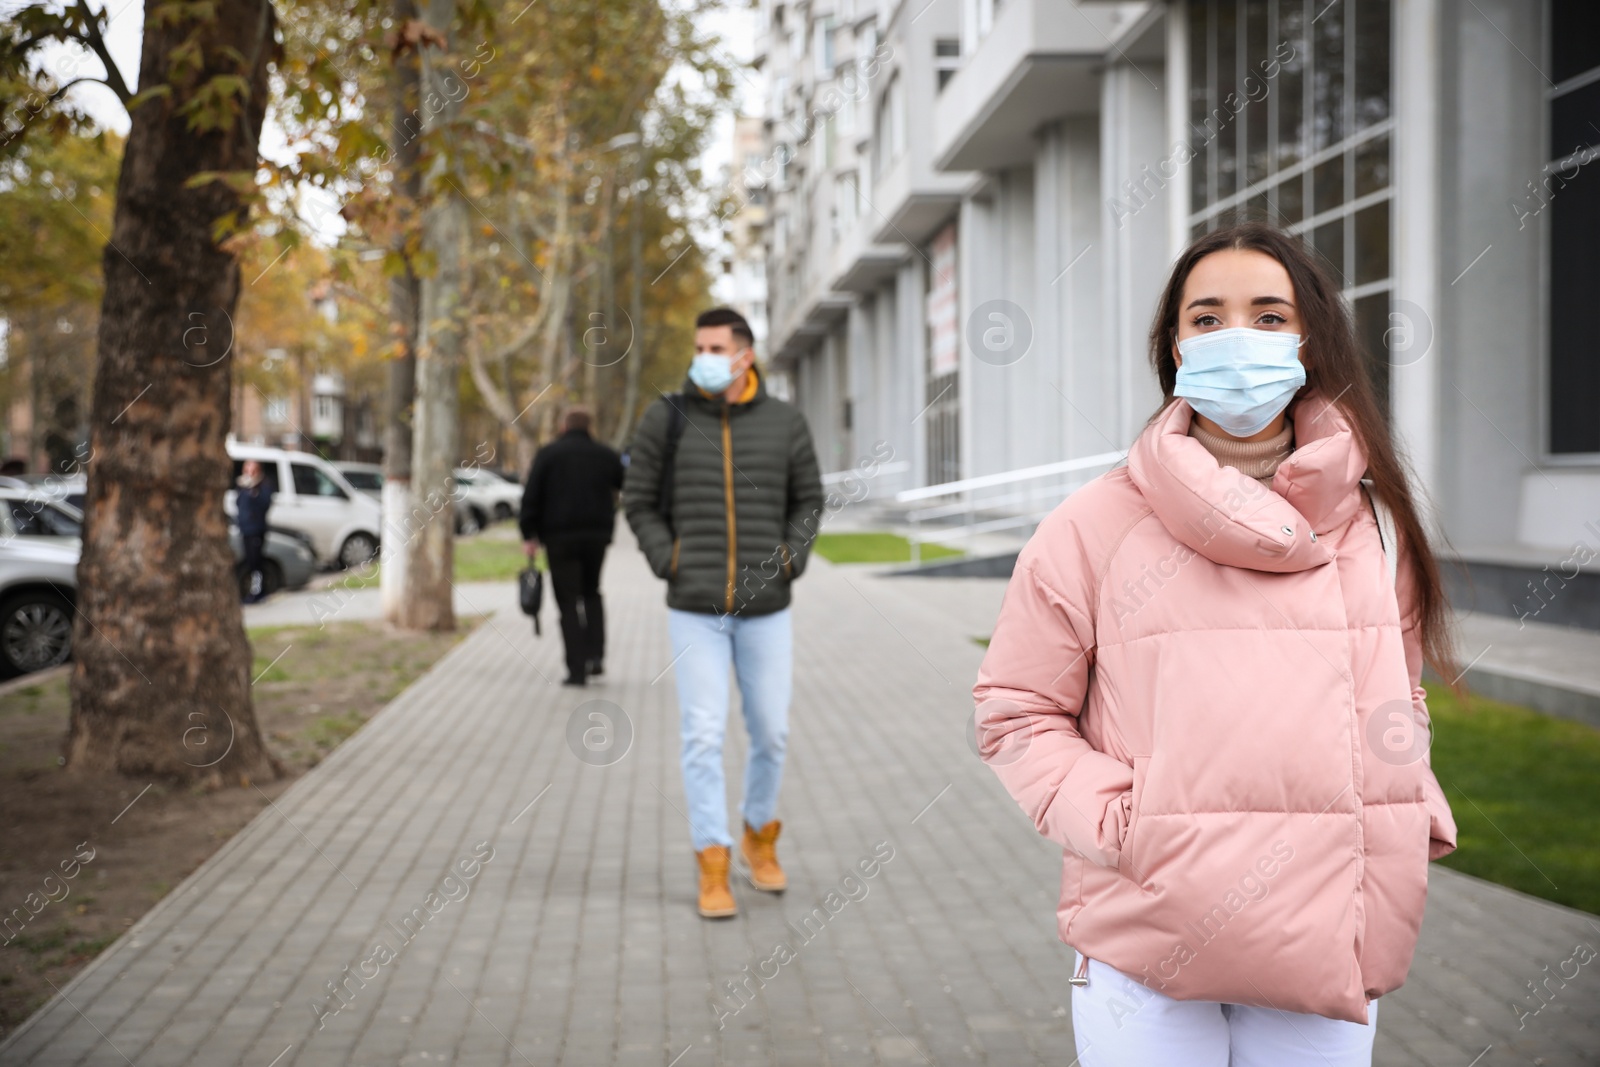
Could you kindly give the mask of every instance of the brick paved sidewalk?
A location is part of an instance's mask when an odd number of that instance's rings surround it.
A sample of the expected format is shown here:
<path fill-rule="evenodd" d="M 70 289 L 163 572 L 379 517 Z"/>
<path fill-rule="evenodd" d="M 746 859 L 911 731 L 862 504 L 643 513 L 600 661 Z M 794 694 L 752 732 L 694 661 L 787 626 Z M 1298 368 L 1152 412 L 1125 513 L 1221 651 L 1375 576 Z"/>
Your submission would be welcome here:
<path fill-rule="evenodd" d="M 722 924 L 699 920 L 676 755 L 676 720 L 661 594 L 623 532 L 608 561 L 609 677 L 587 690 L 560 689 L 560 647 L 549 618 L 542 641 L 514 610 L 503 610 L 244 830 L 0 1047 L 0 1064 L 556 1065 L 1070 1064 L 1069 951 L 1056 941 L 1053 914 L 1060 853 L 1035 832 L 969 747 L 970 689 L 1003 582 L 891 578 L 818 560 L 796 591 L 797 670 L 791 749 L 781 808 L 790 892 L 777 898 L 736 885 L 742 915 Z M 1383 1001 L 1378 1065 L 1600 1064 L 1600 960 L 1563 983 L 1576 944 L 1600 945 L 1595 919 L 1435 868 L 1429 910 L 1411 983 Z M 743 765 L 741 731 L 732 728 L 730 764 Z M 1549 980 L 1540 1000 L 1527 983 Z"/>

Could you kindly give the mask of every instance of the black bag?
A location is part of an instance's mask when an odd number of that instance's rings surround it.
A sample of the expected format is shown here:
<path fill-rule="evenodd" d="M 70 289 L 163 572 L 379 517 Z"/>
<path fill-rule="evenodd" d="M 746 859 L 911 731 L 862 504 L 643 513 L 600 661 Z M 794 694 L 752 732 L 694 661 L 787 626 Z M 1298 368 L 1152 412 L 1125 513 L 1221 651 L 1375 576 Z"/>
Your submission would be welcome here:
<path fill-rule="evenodd" d="M 542 602 L 543 581 L 541 572 L 531 566 L 520 571 L 518 578 L 520 605 L 523 612 L 532 617 L 535 635 L 542 635 L 539 613 Z"/>
<path fill-rule="evenodd" d="M 683 406 L 684 398 L 682 394 L 665 394 L 663 398 L 669 406 L 667 433 L 663 447 L 657 509 L 671 531 L 672 527 L 672 510 L 675 482 L 675 462 L 678 445 L 686 427 L 687 415 Z"/>

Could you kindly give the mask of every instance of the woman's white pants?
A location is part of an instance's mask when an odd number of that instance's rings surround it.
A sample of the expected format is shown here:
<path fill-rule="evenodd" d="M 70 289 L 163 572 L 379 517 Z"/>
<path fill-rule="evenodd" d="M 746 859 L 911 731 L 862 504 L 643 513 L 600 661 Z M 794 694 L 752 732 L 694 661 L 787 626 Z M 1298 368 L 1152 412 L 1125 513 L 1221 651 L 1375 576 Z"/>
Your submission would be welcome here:
<path fill-rule="evenodd" d="M 1079 1067 L 1310 1067 L 1370 1067 L 1377 1016 L 1378 1001 L 1369 1002 L 1367 1025 L 1271 1009 L 1204 1001 L 1178 1001 L 1151 989 L 1102 962 L 1089 960 L 1087 985 L 1072 988 L 1072 1013 Z"/>

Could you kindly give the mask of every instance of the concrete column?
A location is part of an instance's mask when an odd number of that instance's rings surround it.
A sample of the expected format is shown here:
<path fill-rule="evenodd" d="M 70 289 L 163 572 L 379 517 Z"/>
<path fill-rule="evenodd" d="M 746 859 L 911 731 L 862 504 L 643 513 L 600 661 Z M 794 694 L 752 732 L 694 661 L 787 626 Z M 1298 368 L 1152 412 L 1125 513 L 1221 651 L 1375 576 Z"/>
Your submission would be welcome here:
<path fill-rule="evenodd" d="M 1439 227 L 1440 44 L 1439 0 L 1394 0 L 1393 108 L 1397 129 L 1405 134 L 1392 138 L 1395 195 L 1392 217 L 1395 312 L 1425 318 L 1431 333 L 1441 310 L 1438 257 Z M 1439 388 L 1443 353 L 1436 348 L 1423 358 L 1392 369 L 1392 413 L 1396 434 L 1427 497 L 1439 498 Z M 1400 328 L 1422 329 L 1422 323 L 1400 322 Z M 1429 515 L 1425 521 L 1437 523 L 1437 516 Z"/>

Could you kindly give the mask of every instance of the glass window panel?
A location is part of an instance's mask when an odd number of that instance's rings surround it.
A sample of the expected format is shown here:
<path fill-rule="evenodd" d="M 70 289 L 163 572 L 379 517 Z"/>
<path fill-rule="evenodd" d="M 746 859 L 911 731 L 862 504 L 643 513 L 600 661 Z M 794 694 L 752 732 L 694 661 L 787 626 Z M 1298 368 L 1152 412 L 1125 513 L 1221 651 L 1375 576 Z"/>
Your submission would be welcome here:
<path fill-rule="evenodd" d="M 1205 123 L 1209 110 L 1209 87 L 1212 81 L 1209 66 L 1210 3 L 1205 0 L 1195 0 L 1188 5 L 1189 25 L 1189 99 L 1190 125 L 1189 142 L 1195 153 L 1189 165 L 1192 212 L 1199 212 L 1210 201 L 1209 158 L 1205 146 Z"/>
<path fill-rule="evenodd" d="M 1238 118 L 1240 154 L 1245 161 L 1245 185 L 1252 185 L 1267 177 L 1270 167 L 1269 146 L 1267 130 L 1269 83 L 1265 76 L 1271 51 L 1268 34 L 1269 0 L 1246 0 L 1243 13 L 1245 21 L 1245 53 L 1239 92 L 1246 104 Z"/>
<path fill-rule="evenodd" d="M 1313 54 L 1311 67 L 1312 87 L 1312 152 L 1333 146 L 1345 136 L 1344 28 L 1341 9 L 1347 5 L 1340 3 L 1331 10 L 1323 9 L 1323 17 L 1317 18 L 1312 26 Z"/>
<path fill-rule="evenodd" d="M 1196 152 L 1187 167 L 1191 178 L 1191 213 L 1197 213 L 1205 208 L 1211 201 L 1208 177 L 1209 151 L 1203 142 L 1198 138 L 1191 142 Z"/>
<path fill-rule="evenodd" d="M 1558 84 L 1600 65 L 1600 5 L 1593 0 L 1552 0 L 1550 8 L 1552 41 L 1553 79 Z"/>
<path fill-rule="evenodd" d="M 1354 6 L 1354 88 L 1353 97 L 1354 109 L 1352 133 L 1388 119 L 1391 109 L 1391 57 L 1390 0 L 1362 0 Z"/>
<path fill-rule="evenodd" d="M 1341 218 L 1318 227 L 1313 231 L 1312 240 L 1313 246 L 1326 262 L 1325 264 L 1333 278 L 1341 287 L 1345 285 L 1344 236 L 1344 220 Z"/>
<path fill-rule="evenodd" d="M 1557 160 L 1565 158 L 1576 150 L 1600 143 L 1600 101 L 1600 81 L 1596 81 L 1558 97 L 1551 103 L 1550 159 Z"/>
<path fill-rule="evenodd" d="M 1550 451 L 1563 454 L 1600 452 L 1600 360 L 1596 354 L 1592 314 L 1600 292 L 1595 280 L 1600 277 L 1600 166 L 1582 167 L 1551 202 L 1549 315 L 1550 319 L 1549 379 Z"/>
<path fill-rule="evenodd" d="M 1344 156 L 1336 156 L 1318 165 L 1313 171 L 1314 200 L 1312 213 L 1316 214 L 1338 208 L 1344 201 Z"/>
<path fill-rule="evenodd" d="M 1245 218 L 1251 221 L 1271 221 L 1273 213 L 1267 193 L 1262 193 L 1250 198 L 1245 207 Z"/>
<path fill-rule="evenodd" d="M 1284 169 L 1303 159 L 1304 121 L 1304 75 L 1309 48 L 1305 38 L 1305 0 L 1275 0 L 1277 8 L 1277 48 L 1290 58 L 1280 61 L 1278 74 L 1272 91 L 1277 113 L 1277 169 Z"/>
<path fill-rule="evenodd" d="M 1278 184 L 1272 192 L 1278 215 L 1283 225 L 1291 226 L 1301 221 L 1304 216 L 1303 207 L 1303 195 L 1304 175 L 1298 175 Z"/>
<path fill-rule="evenodd" d="M 1353 199 L 1387 188 L 1390 183 L 1389 152 L 1389 136 L 1385 135 L 1365 141 L 1355 149 L 1355 187 Z"/>
<path fill-rule="evenodd" d="M 1216 200 L 1230 196 L 1238 190 L 1237 120 L 1229 109 L 1230 102 L 1236 108 L 1243 96 L 1238 83 L 1236 56 L 1237 31 L 1235 3 L 1225 0 L 1213 8 L 1215 68 L 1212 73 L 1213 94 L 1212 107 L 1208 120 L 1211 130 L 1218 131 L 1210 146 L 1214 160 L 1215 184 L 1211 199 Z"/>
<path fill-rule="evenodd" d="M 1358 286 L 1387 279 L 1390 273 L 1390 202 L 1386 200 L 1363 209 L 1355 215 L 1354 284 Z"/>
<path fill-rule="evenodd" d="M 1367 358 L 1380 409 L 1387 416 L 1390 410 L 1390 372 L 1391 360 L 1388 343 L 1390 292 L 1380 292 L 1356 300 L 1354 308 L 1357 334 Z"/>

